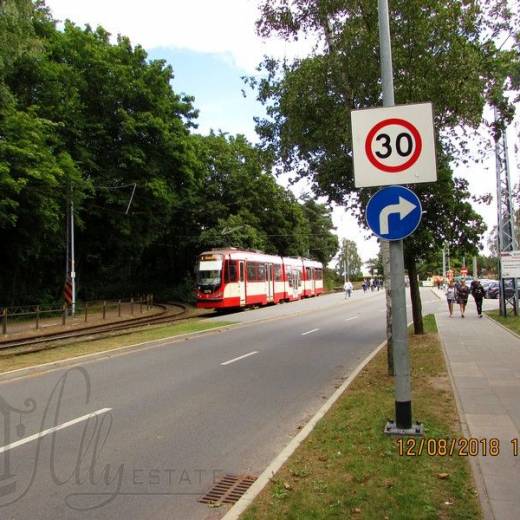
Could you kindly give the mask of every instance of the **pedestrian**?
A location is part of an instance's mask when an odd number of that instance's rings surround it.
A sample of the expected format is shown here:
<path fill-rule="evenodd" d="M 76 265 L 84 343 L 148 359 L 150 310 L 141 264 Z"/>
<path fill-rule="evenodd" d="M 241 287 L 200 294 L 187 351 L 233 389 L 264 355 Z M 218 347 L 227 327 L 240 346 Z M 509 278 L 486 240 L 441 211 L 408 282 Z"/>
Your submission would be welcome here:
<path fill-rule="evenodd" d="M 456 291 L 455 286 L 453 280 L 450 280 L 446 292 L 447 301 L 449 310 L 449 313 L 450 319 L 453 315 L 453 305 L 456 299 Z"/>
<path fill-rule="evenodd" d="M 469 294 L 469 289 L 464 279 L 462 279 L 458 288 L 456 291 L 456 299 L 460 306 L 461 318 L 464 318 L 464 314 Z"/>
<path fill-rule="evenodd" d="M 479 280 L 474 280 L 471 285 L 471 293 L 475 301 L 479 318 L 482 318 L 482 307 L 483 299 L 485 295 L 485 289 L 481 284 Z"/>
<path fill-rule="evenodd" d="M 372 278 L 371 277 L 370 284 L 370 288 L 372 292 L 375 290 L 375 280 Z"/>
<path fill-rule="evenodd" d="M 366 280 L 363 280 L 362 285 L 363 292 L 366 293 L 367 289 L 367 284 Z"/>
<path fill-rule="evenodd" d="M 352 281 L 351 283 L 350 280 L 347 280 L 344 285 L 345 295 L 345 299 L 350 298 L 352 293 L 353 287 Z"/>
<path fill-rule="evenodd" d="M 378 279 L 376 279 L 376 286 L 378 293 L 382 285 L 382 280 Z"/>

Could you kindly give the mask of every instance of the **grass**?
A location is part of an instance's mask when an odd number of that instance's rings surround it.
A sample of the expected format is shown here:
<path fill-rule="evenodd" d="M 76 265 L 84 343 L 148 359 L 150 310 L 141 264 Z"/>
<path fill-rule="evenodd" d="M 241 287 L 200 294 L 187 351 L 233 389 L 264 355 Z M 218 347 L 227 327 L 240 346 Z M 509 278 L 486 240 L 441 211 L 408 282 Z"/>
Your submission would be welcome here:
<path fill-rule="evenodd" d="M 502 325 L 506 327 L 515 333 L 520 335 L 520 316 L 515 316 L 510 314 L 506 317 L 500 315 L 499 310 L 493 310 L 491 311 L 486 311 L 487 315 Z"/>
<path fill-rule="evenodd" d="M 28 353 L 18 350 L 12 350 L 8 353 L 2 354 L 0 358 L 0 373 L 13 370 L 75 357 L 83 355 L 111 350 L 126 346 L 185 334 L 205 331 L 231 324 L 231 322 L 212 323 L 203 320 L 188 321 L 170 325 L 150 328 L 136 332 L 102 339 L 80 342 L 56 347 L 36 352 Z"/>
<path fill-rule="evenodd" d="M 242 520 L 271 519 L 289 519 L 299 520 L 348 518 L 363 519 L 469 519 L 482 518 L 467 459 L 456 456 L 403 456 L 398 453 L 397 439 L 383 434 L 386 418 L 394 416 L 394 381 L 386 373 L 386 349 L 382 350 L 358 376 L 353 383 L 242 516 Z M 424 423 L 427 438 L 451 438 L 460 436 L 456 408 L 433 318 L 429 315 L 425 320 L 426 334 L 420 337 L 410 337 L 414 418 Z"/>

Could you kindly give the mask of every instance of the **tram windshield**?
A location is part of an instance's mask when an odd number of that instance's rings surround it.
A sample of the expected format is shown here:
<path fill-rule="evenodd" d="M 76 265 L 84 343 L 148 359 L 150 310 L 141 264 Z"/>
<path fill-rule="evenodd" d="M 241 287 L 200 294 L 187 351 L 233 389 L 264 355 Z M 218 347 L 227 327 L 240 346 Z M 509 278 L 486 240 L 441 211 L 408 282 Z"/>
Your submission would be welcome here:
<path fill-rule="evenodd" d="M 200 261 L 197 272 L 197 283 L 198 289 L 203 291 L 206 290 L 212 291 L 219 287 L 221 283 L 222 269 L 222 260 L 214 260 L 212 261 Z"/>

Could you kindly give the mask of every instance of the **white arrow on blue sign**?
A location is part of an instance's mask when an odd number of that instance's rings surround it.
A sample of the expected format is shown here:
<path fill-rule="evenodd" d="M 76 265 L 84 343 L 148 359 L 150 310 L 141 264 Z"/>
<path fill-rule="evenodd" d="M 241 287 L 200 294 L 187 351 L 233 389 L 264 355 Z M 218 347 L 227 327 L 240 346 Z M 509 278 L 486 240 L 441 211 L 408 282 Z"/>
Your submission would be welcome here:
<path fill-rule="evenodd" d="M 375 235 L 384 240 L 400 240 L 408 236 L 414 232 L 420 223 L 422 214 L 422 207 L 419 199 L 416 194 L 407 188 L 400 186 L 391 186 L 380 190 L 372 196 L 368 203 L 366 210 L 366 218 L 368 225 Z"/>

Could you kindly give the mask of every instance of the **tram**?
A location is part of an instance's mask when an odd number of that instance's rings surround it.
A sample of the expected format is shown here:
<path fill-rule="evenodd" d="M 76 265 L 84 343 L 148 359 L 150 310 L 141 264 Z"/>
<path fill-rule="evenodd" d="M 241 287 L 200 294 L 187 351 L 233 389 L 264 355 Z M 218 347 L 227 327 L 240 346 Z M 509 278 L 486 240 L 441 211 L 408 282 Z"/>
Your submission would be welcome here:
<path fill-rule="evenodd" d="M 196 268 L 197 283 L 196 287 L 197 307 L 210 309 L 235 308 L 273 304 L 317 296 L 323 292 L 323 266 L 320 262 L 300 257 L 285 257 L 270 255 L 257 251 L 251 251 L 234 248 L 210 250 L 199 255 Z"/>

